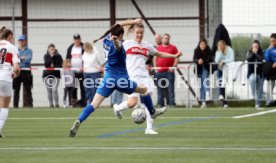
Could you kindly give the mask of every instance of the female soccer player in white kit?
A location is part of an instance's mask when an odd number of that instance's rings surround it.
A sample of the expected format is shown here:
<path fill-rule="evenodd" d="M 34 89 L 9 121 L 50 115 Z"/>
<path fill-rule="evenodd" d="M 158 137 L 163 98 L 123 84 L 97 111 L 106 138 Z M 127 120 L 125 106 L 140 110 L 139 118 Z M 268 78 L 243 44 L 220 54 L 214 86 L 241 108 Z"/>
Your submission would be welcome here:
<path fill-rule="evenodd" d="M 179 58 L 183 53 L 179 52 L 175 55 L 157 51 L 152 44 L 146 43 L 148 42 L 143 41 L 144 29 L 143 24 L 136 24 L 129 28 L 134 35 L 134 39 L 125 41 L 123 44 L 127 56 L 126 60 L 126 64 L 130 79 L 134 81 L 139 85 L 146 86 L 148 89 L 148 93 L 152 93 L 155 86 L 153 81 L 147 69 L 146 62 L 150 56 L 156 56 L 164 58 Z M 126 110 L 124 109 L 132 108 L 137 105 L 138 101 L 139 93 L 134 93 L 129 96 L 128 101 L 125 101 L 118 105 L 115 104 L 113 107 L 115 115 L 120 119 L 122 119 L 122 115 L 121 111 Z M 147 127 L 144 134 L 158 134 L 153 128 L 153 120 L 149 111 L 150 109 L 145 109 L 147 117 L 146 122 L 147 120 Z M 147 101 L 152 98 L 148 97 L 140 97 L 144 102 L 148 102 Z M 162 108 L 163 112 L 165 112 L 167 108 Z"/>
<path fill-rule="evenodd" d="M 2 130 L 6 120 L 7 120 L 8 116 L 9 108 L 8 109 L 11 98 L 12 92 L 12 78 L 16 78 L 19 74 L 20 72 L 19 63 L 20 61 L 18 57 L 18 49 L 12 44 L 13 40 L 13 33 L 11 30 L 7 29 L 3 26 L 0 30 L 0 138 L 3 138 Z"/>

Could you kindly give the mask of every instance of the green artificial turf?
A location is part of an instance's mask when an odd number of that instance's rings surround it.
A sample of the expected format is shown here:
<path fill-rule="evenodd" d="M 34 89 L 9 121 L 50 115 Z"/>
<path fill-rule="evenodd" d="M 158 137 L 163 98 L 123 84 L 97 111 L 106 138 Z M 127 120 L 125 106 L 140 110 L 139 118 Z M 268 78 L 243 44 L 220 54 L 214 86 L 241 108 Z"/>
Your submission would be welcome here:
<path fill-rule="evenodd" d="M 10 113 L 4 131 L 5 138 L 0 139 L 0 163 L 41 163 L 45 162 L 49 163 L 54 162 L 60 163 L 75 162 L 81 163 L 88 162 L 129 163 L 135 162 L 140 163 L 166 163 L 170 162 L 175 163 L 183 163 L 187 162 L 191 163 L 240 163 L 269 163 L 276 162 L 276 113 L 272 113 L 260 116 L 238 119 L 233 119 L 232 116 L 243 115 L 258 112 L 253 108 L 232 108 L 226 109 L 214 108 L 210 108 L 202 110 L 198 109 L 169 109 L 165 115 L 156 119 L 155 124 L 158 129 L 159 135 L 144 135 L 144 131 L 145 123 L 140 125 L 134 124 L 130 118 L 131 111 L 124 112 L 124 120 L 119 120 L 113 115 L 113 111 L 109 108 L 105 108 L 97 111 L 85 122 L 82 124 L 76 137 L 72 138 L 68 138 L 68 132 L 75 119 L 79 114 L 82 109 L 51 109 L 35 108 L 33 109 L 13 109 Z"/>

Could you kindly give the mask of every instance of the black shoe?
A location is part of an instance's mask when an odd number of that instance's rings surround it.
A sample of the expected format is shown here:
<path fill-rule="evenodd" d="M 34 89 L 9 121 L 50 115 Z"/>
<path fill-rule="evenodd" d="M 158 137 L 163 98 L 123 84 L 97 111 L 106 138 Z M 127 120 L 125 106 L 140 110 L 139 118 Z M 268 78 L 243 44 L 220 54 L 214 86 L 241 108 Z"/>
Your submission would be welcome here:
<path fill-rule="evenodd" d="M 52 108 L 55 106 L 53 105 L 48 106 L 51 108 Z"/>
<path fill-rule="evenodd" d="M 276 101 L 274 101 L 270 102 L 267 106 L 266 104 L 266 107 L 272 107 L 276 106 Z"/>
<path fill-rule="evenodd" d="M 58 108 L 61 106 L 57 105 L 54 107 Z"/>

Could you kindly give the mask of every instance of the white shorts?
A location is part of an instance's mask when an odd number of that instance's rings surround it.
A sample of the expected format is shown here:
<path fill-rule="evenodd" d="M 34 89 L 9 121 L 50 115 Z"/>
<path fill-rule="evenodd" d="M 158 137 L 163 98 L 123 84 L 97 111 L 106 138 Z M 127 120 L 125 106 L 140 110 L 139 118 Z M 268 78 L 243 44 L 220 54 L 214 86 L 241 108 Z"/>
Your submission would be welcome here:
<path fill-rule="evenodd" d="M 130 80 L 135 81 L 139 87 L 140 86 L 147 87 L 148 91 L 146 92 L 151 93 L 152 93 L 155 88 L 155 86 L 154 82 L 152 78 L 148 76 L 139 76 L 131 77 L 130 75 Z M 131 97 L 138 97 L 141 95 L 138 93 L 133 93 L 127 96 Z"/>
<path fill-rule="evenodd" d="M 0 96 L 7 97 L 12 95 L 12 83 L 6 81 L 0 80 Z"/>

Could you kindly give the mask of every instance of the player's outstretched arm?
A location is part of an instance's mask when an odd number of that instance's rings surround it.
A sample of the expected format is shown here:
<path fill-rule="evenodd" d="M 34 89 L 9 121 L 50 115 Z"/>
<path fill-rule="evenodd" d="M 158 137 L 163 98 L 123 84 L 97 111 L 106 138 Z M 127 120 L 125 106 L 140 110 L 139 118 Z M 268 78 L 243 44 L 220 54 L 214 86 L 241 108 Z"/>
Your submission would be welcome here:
<path fill-rule="evenodd" d="M 182 56 L 182 52 L 178 52 L 177 54 L 173 55 L 168 53 L 162 52 L 157 51 L 155 55 L 156 56 L 163 58 L 180 58 L 178 57 Z"/>
<path fill-rule="evenodd" d="M 137 18 L 133 20 L 126 20 L 118 23 L 119 25 L 124 26 L 138 24 L 142 24 L 143 22 L 141 18 Z"/>

